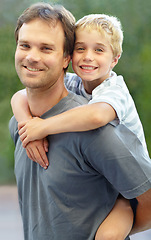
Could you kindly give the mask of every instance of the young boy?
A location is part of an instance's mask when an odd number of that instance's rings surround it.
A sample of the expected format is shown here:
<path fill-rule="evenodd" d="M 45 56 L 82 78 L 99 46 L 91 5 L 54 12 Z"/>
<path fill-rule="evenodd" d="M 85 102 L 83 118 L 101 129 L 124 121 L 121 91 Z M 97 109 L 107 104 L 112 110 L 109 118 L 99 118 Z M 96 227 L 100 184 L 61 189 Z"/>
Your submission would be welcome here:
<path fill-rule="evenodd" d="M 41 164 L 41 166 L 47 168 L 49 163 L 48 162 L 45 153 L 47 150 L 47 142 L 37 142 L 33 141 L 44 138 L 48 135 L 64 132 L 79 131 L 85 131 L 103 126 L 110 122 L 115 125 L 122 123 L 135 133 L 144 147 L 144 155 L 149 159 L 142 126 L 137 113 L 134 103 L 124 82 L 122 76 L 117 76 L 112 70 L 117 63 L 121 55 L 122 51 L 123 34 L 120 23 L 116 18 L 101 14 L 95 15 L 96 14 L 86 16 L 77 22 L 75 31 L 76 35 L 75 46 L 72 59 L 72 65 L 75 72 L 79 77 L 74 74 L 67 73 L 65 80 L 66 87 L 70 90 L 85 97 L 90 100 L 88 105 L 75 108 L 52 118 L 44 120 L 38 118 L 34 118 L 29 121 L 25 121 L 32 118 L 27 103 L 25 89 L 15 94 L 12 99 L 12 107 L 16 118 L 19 123 L 19 133 L 24 147 L 26 147 L 28 156 L 33 160 Z M 107 232 L 106 228 L 111 229 L 112 236 L 121 237 L 116 239 L 124 239 L 129 232 L 132 225 L 132 217 L 127 218 L 128 212 L 127 215 L 122 212 L 124 208 L 121 208 L 117 205 L 106 220 L 99 229 L 96 239 L 101 240 L 100 236 Z M 115 225 L 118 226 L 119 221 L 123 227 L 114 228 L 112 220 L 112 213 L 117 220 Z M 123 223 L 121 220 L 121 215 L 123 219 Z M 42 149 L 44 145 L 45 151 Z"/>

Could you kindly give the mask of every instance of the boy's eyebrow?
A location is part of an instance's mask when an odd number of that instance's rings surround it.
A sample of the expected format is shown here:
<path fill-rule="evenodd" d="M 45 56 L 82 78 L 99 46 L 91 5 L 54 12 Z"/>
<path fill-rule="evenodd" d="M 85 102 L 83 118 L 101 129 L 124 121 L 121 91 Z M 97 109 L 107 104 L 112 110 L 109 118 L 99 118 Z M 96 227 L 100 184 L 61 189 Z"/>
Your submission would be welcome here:
<path fill-rule="evenodd" d="M 106 45 L 102 43 L 96 42 L 95 45 L 98 46 L 102 47 L 106 47 Z M 75 42 L 75 45 L 85 44 L 85 42 Z"/>
<path fill-rule="evenodd" d="M 86 44 L 83 42 L 75 42 L 75 45 L 82 44 Z"/>
<path fill-rule="evenodd" d="M 98 47 L 101 47 L 105 49 L 107 48 L 107 45 L 106 45 L 102 43 L 96 43 L 97 48 Z"/>

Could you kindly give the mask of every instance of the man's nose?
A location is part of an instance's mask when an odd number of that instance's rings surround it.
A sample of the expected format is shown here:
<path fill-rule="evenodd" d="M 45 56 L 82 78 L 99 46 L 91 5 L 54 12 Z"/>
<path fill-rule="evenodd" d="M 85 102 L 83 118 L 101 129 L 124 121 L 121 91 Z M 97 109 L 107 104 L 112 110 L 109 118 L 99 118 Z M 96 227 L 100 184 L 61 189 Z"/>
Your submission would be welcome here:
<path fill-rule="evenodd" d="M 36 62 L 40 61 L 40 54 L 38 50 L 39 49 L 33 48 L 31 50 L 30 48 L 30 52 L 29 50 L 26 58 L 29 62 Z"/>

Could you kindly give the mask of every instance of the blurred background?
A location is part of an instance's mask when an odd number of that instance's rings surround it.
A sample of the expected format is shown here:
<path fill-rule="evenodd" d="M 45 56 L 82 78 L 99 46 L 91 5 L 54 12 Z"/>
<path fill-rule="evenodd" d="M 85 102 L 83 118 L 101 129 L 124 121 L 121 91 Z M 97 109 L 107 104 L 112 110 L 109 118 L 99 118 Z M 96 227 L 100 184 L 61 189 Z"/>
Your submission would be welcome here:
<path fill-rule="evenodd" d="M 114 70 L 119 74 L 123 75 L 126 83 L 134 100 L 142 122 L 144 129 L 149 152 L 151 157 L 151 129 L 150 125 L 151 117 L 151 108 L 150 106 L 151 96 L 150 92 L 151 90 L 151 17 L 150 13 L 151 7 L 151 1 L 149 0 L 142 1 L 142 0 L 67 0 L 55 0 L 51 3 L 58 3 L 64 5 L 67 9 L 71 11 L 77 20 L 87 14 L 94 13 L 104 13 L 118 17 L 121 21 L 124 32 L 123 54 L 118 64 Z M 0 0 L 0 186 L 3 191 L 3 185 L 15 185 L 14 168 L 14 145 L 10 137 L 8 128 L 9 120 L 12 115 L 10 104 L 11 97 L 15 92 L 23 87 L 20 82 L 15 71 L 14 62 L 14 56 L 16 44 L 14 38 L 14 31 L 17 19 L 23 10 L 31 4 L 38 1 L 33 0 Z M 151 234 L 149 230 L 148 235 L 140 235 L 140 239 L 138 236 L 132 238 L 137 239 L 149 240 Z M 0 201 L 4 195 L 0 194 Z M 4 218 L 0 221 L 4 223 Z M 71 65 L 69 70 L 72 71 Z M 18 239 L 20 240 L 23 238 L 19 237 Z M 2 238 L 7 240 L 10 238 Z M 1 204 L 2 209 L 4 205 Z M 8 222 L 6 221 L 6 227 Z M 14 239 L 17 240 L 16 236 Z"/>
<path fill-rule="evenodd" d="M 123 75 L 126 83 L 134 100 L 142 122 L 144 129 L 149 152 L 151 153 L 151 129 L 150 125 L 151 117 L 151 109 L 150 105 L 151 99 L 151 40 L 151 16 L 150 14 L 151 4 L 150 0 L 101 0 L 57 0 L 52 3 L 59 3 L 63 5 L 72 12 L 76 19 L 77 20 L 87 14 L 94 13 L 104 13 L 116 16 L 121 20 L 124 32 L 123 54 L 118 64 L 114 70 L 119 74 Z M 11 97 L 15 92 L 23 87 L 20 82 L 15 71 L 14 62 L 14 56 L 16 44 L 14 38 L 14 30 L 17 19 L 21 12 L 32 3 L 38 2 L 34 0 L 0 0 L 0 185 L 5 184 L 15 183 L 13 168 L 14 164 L 13 154 L 14 150 L 14 145 L 9 135 L 8 126 L 9 120 L 12 115 L 10 104 Z M 69 71 L 72 71 L 71 66 Z"/>

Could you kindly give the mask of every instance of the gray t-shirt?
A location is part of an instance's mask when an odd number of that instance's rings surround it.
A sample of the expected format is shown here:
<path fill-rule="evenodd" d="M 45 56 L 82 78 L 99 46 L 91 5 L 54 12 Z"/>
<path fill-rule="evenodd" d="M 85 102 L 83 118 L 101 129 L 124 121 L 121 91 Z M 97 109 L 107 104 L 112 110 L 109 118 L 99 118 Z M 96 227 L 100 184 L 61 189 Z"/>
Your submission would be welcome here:
<path fill-rule="evenodd" d="M 19 200 L 23 221 L 25 240 L 72 240 L 93 240 L 97 229 L 100 224 L 106 217 L 111 210 L 116 200 L 119 193 L 128 199 L 136 197 L 151 188 L 151 165 L 146 157 L 141 155 L 141 146 L 133 133 L 123 126 L 122 130 L 109 124 L 106 126 L 95 130 L 79 133 L 65 133 L 48 136 L 49 144 L 49 149 L 48 156 L 50 165 L 46 171 L 27 157 L 25 149 L 23 148 L 18 135 L 17 123 L 14 117 L 10 120 L 10 132 L 16 146 L 15 155 L 15 172 L 17 183 L 19 196 Z M 42 116 L 42 118 L 47 118 L 80 104 L 79 103 L 78 97 L 70 92 L 67 97 L 63 98 L 59 103 Z M 132 150 L 131 144 L 135 149 Z"/>

